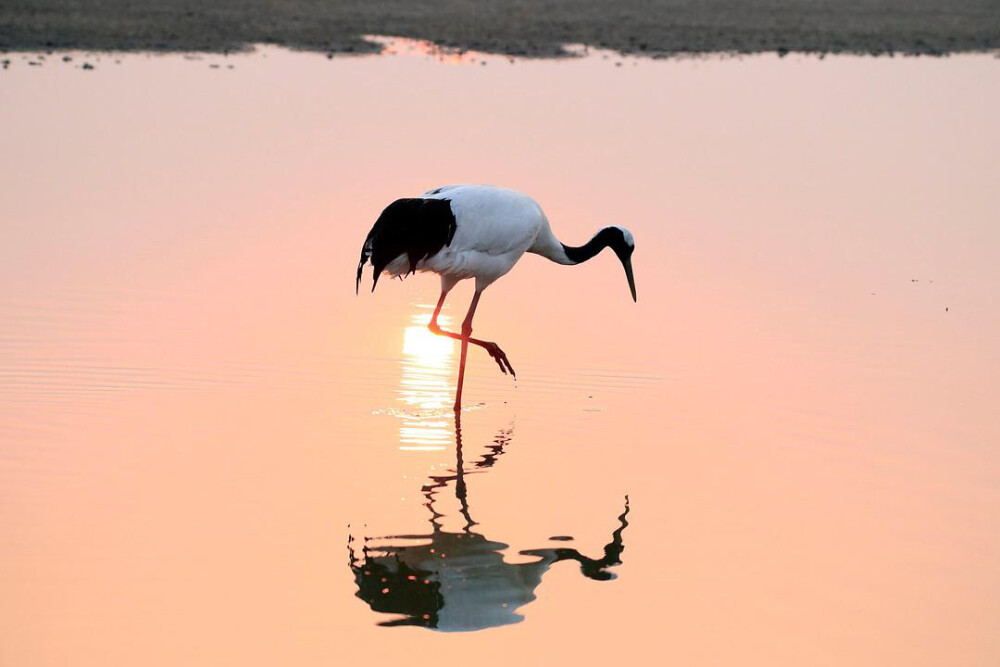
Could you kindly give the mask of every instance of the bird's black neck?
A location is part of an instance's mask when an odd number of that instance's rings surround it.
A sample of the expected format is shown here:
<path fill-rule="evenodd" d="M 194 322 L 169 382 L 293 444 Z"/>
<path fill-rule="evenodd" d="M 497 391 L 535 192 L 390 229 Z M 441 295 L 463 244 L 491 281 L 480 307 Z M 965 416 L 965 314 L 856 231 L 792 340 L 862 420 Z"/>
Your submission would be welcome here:
<path fill-rule="evenodd" d="M 604 248 L 612 246 L 616 238 L 615 229 L 612 227 L 607 227 L 599 231 L 592 239 L 582 246 L 576 247 L 561 244 L 566 257 L 575 264 L 584 262 L 592 258 L 601 252 Z"/>

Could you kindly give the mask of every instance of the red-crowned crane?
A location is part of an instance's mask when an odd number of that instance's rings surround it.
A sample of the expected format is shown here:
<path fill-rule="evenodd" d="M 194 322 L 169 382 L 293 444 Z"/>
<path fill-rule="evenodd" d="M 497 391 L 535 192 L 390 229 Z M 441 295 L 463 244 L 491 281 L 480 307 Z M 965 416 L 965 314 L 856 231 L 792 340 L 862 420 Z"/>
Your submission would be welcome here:
<path fill-rule="evenodd" d="M 453 185 L 433 189 L 416 198 L 398 199 L 385 208 L 370 231 L 363 245 L 357 272 L 357 290 L 360 285 L 364 265 L 370 260 L 374 270 L 373 291 L 382 272 L 398 277 L 419 271 L 435 272 L 441 276 L 441 294 L 428 326 L 433 333 L 451 337 L 462 342 L 455 410 L 460 411 L 468 343 L 485 348 L 505 374 L 515 372 L 506 355 L 496 343 L 472 338 L 472 321 L 483 290 L 510 270 L 526 252 L 538 254 L 560 264 L 575 265 L 591 259 L 605 248 L 611 248 L 622 262 L 633 300 L 636 295 L 631 259 L 634 249 L 633 235 L 623 227 L 611 226 L 601 229 L 582 247 L 567 246 L 556 238 L 542 209 L 531 197 L 514 190 L 482 185 Z M 471 278 L 476 281 L 474 294 L 460 334 L 441 330 L 437 320 L 447 294 L 459 281 Z"/>

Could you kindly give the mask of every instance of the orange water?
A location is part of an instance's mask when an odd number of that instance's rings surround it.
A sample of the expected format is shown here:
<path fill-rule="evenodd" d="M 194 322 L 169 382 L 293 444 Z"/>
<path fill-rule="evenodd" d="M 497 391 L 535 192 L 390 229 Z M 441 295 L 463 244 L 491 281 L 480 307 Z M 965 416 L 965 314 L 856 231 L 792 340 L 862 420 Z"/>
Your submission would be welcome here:
<path fill-rule="evenodd" d="M 1000 388 L 998 212 L 1000 61 L 984 55 L 941 59 L 789 58 L 641 61 L 596 56 L 559 63 L 467 58 L 454 65 L 417 55 L 333 59 L 268 49 L 240 57 L 102 57 L 92 72 L 52 57 L 32 68 L 18 58 L 0 77 L 0 584 L 0 663 L 7 665 L 339 664 L 354 661 L 502 664 L 543 662 L 747 665 L 993 665 L 1000 657 L 1000 424 L 995 407 Z M 353 276 L 362 239 L 386 202 L 449 182 L 492 182 L 534 194 L 566 243 L 582 243 L 601 224 L 624 224 L 635 233 L 637 305 L 612 254 L 571 269 L 530 256 L 486 293 L 477 312 L 476 335 L 501 343 L 519 373 L 514 382 L 473 348 L 461 425 L 463 476 L 456 473 L 456 428 L 449 406 L 458 349 L 422 329 L 437 295 L 435 278 L 423 275 L 355 297 Z M 383 601 L 357 597 L 361 547 L 427 549 L 436 544 L 458 550 L 420 572 L 438 586 L 438 629 L 379 626 L 401 616 L 375 612 Z M 618 533 L 603 581 L 585 575 L 580 558 L 551 559 L 555 549 L 599 562 Z M 446 327 L 460 322 L 472 291 L 464 285 L 449 299 Z"/>

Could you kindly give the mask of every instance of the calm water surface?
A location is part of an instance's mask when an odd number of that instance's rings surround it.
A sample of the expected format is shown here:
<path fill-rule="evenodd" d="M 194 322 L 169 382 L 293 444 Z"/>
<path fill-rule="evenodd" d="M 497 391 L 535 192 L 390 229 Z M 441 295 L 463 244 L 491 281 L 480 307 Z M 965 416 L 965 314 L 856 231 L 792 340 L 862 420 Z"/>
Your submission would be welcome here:
<path fill-rule="evenodd" d="M 18 57 L 0 76 L 0 583 L 0 661 L 5 665 L 339 664 L 351 660 L 469 664 L 639 662 L 733 665 L 994 665 L 1000 657 L 1000 378 L 999 61 L 986 55 L 939 59 L 771 58 L 651 62 L 594 56 L 561 63 L 471 57 L 448 62 L 416 54 L 351 60 L 266 49 L 241 57 L 82 57 L 30 67 Z M 515 382 L 473 349 L 460 421 L 450 412 L 457 348 L 424 329 L 438 291 L 435 277 L 419 276 L 355 297 L 353 276 L 361 240 L 385 203 L 446 182 L 507 184 L 536 196 L 566 243 L 583 243 L 598 226 L 621 223 L 635 232 L 636 305 L 612 254 L 571 269 L 531 256 L 486 293 L 477 313 L 476 334 L 501 343 L 519 374 Z M 447 324 L 460 323 L 472 291 L 463 285 L 449 299 Z"/>

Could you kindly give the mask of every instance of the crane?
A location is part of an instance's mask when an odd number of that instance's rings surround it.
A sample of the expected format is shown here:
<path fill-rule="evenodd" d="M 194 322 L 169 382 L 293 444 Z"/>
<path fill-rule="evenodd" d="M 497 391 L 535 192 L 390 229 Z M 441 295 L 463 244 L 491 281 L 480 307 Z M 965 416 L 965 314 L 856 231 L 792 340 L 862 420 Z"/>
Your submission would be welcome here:
<path fill-rule="evenodd" d="M 363 245 L 357 272 L 356 291 L 359 291 L 364 266 L 370 261 L 374 271 L 372 292 L 383 272 L 397 278 L 421 271 L 437 273 L 441 280 L 441 294 L 428 326 L 433 333 L 461 341 L 461 357 L 454 409 L 460 411 L 468 347 L 470 343 L 483 348 L 495 361 L 502 372 L 515 376 L 515 371 L 503 350 L 496 343 L 471 337 L 472 321 L 483 291 L 510 270 L 526 252 L 537 254 L 559 264 L 574 265 L 587 261 L 609 247 L 622 263 L 633 300 L 636 295 L 631 259 L 635 246 L 632 234 L 621 226 L 603 227 L 583 246 L 566 246 L 555 236 L 541 207 L 533 198 L 516 190 L 484 185 L 451 185 L 433 189 L 417 197 L 397 199 L 385 208 L 374 224 Z M 475 291 L 460 333 L 442 330 L 437 321 L 447 295 L 458 281 L 475 278 Z"/>

